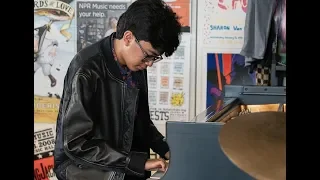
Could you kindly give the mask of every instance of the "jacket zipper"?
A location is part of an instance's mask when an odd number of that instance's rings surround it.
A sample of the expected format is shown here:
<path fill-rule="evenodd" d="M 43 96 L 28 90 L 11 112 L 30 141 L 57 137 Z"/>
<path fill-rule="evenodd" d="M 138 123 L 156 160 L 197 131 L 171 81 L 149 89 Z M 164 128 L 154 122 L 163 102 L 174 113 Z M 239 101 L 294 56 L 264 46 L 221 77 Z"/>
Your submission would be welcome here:
<path fill-rule="evenodd" d="M 130 136 L 133 137 L 135 122 L 137 107 L 137 100 L 139 93 L 139 89 L 138 92 L 136 96 L 135 97 L 134 103 L 135 101 L 135 103 L 133 115 L 134 117 L 132 125 L 132 130 Z M 132 141 L 131 141 L 129 149 L 131 149 L 132 145 Z"/>
<path fill-rule="evenodd" d="M 119 143 L 122 143 L 119 145 L 123 146 L 123 137 L 122 139 L 123 135 L 122 136 L 123 132 L 123 127 L 124 117 L 124 113 L 121 113 L 121 120 L 120 122 L 122 123 L 121 126 L 122 127 L 120 132 L 119 130 L 119 139 L 120 137 Z M 122 90 L 121 105 L 121 112 L 124 112 L 124 102 L 125 94 L 126 84 L 124 83 L 122 83 Z"/>
<path fill-rule="evenodd" d="M 125 95 L 126 83 L 120 79 L 117 78 L 112 75 L 112 74 L 106 66 L 107 75 L 108 74 L 110 78 L 116 81 L 122 85 L 122 90 L 121 94 L 122 92 L 121 103 L 121 111 L 124 112 L 124 99 Z M 120 133 L 119 131 L 119 142 L 122 143 L 122 144 L 118 144 L 118 146 L 121 145 L 123 145 L 122 139 L 122 134 L 123 130 L 122 128 Z M 124 118 L 124 116 L 122 112 L 121 114 L 121 122 L 123 122 Z M 103 54 L 101 54 L 101 57 L 104 58 Z M 123 123 L 121 126 L 123 127 Z"/>

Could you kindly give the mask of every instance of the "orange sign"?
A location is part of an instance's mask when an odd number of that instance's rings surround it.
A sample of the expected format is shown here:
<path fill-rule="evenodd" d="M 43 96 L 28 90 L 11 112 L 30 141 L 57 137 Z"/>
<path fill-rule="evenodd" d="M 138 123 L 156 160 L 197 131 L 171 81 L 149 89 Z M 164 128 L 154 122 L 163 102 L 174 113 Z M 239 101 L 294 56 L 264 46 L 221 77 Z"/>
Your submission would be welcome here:
<path fill-rule="evenodd" d="M 190 21 L 190 0 L 165 0 L 165 1 L 173 10 L 180 18 L 180 23 L 181 23 L 183 28 L 182 29 L 183 32 L 190 32 L 190 26 L 191 28 Z"/>

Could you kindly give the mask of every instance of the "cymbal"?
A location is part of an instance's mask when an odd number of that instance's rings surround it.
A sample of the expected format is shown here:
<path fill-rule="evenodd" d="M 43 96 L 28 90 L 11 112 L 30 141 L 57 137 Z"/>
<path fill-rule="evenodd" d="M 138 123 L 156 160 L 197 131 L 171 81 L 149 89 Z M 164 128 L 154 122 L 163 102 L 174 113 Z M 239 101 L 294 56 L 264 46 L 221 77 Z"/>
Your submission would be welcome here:
<path fill-rule="evenodd" d="M 258 112 L 239 116 L 229 121 L 222 128 L 219 136 L 219 140 L 222 150 L 225 154 L 235 165 L 254 178 L 260 180 L 286 180 L 286 113 L 282 112 Z"/>

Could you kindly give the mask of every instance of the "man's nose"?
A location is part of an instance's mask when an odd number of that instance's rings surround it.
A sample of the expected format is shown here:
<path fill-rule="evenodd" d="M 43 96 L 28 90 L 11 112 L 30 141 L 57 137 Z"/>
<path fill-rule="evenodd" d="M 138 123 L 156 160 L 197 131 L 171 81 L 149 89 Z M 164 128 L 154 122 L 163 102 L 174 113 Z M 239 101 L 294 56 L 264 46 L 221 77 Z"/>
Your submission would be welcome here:
<path fill-rule="evenodd" d="M 153 61 L 149 61 L 145 62 L 146 66 L 151 67 L 153 65 Z"/>

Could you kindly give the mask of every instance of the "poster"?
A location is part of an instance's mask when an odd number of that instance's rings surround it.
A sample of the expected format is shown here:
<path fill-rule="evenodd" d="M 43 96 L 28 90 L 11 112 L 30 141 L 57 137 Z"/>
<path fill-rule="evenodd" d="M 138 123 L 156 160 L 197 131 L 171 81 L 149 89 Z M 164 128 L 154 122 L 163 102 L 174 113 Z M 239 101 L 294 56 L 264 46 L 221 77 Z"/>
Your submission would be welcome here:
<path fill-rule="evenodd" d="M 34 0 L 34 122 L 54 122 L 56 121 L 59 104 L 63 89 L 63 84 L 65 75 L 70 62 L 76 53 L 75 46 L 76 42 L 75 35 L 75 26 L 74 19 L 75 11 L 74 7 L 75 3 L 73 0 Z"/>
<path fill-rule="evenodd" d="M 149 104 L 150 112 L 151 119 L 161 132 L 163 128 L 156 125 L 164 125 L 166 121 L 187 121 L 189 117 L 189 103 L 188 99 L 189 95 L 190 63 L 190 34 L 183 33 L 181 43 L 176 52 L 170 57 L 166 57 L 161 61 L 155 64 L 147 69 L 148 73 Z"/>
<path fill-rule="evenodd" d="M 57 179 L 54 172 L 53 171 L 54 163 L 54 159 L 53 155 L 55 140 L 55 125 L 53 124 L 39 123 L 35 123 L 34 128 L 34 179 L 37 180 L 57 180 Z"/>
<path fill-rule="evenodd" d="M 231 54 L 211 53 L 207 53 L 207 88 L 206 108 L 218 102 L 216 101 L 222 98 L 224 89 L 223 90 L 224 85 L 255 85 L 256 80 L 255 79 L 255 73 L 249 73 L 248 69 L 244 67 L 244 57 L 239 54 Z"/>
<path fill-rule="evenodd" d="M 129 2 L 121 1 L 123 2 L 105 1 L 77 1 L 77 51 L 79 51 L 85 47 L 92 44 L 109 35 L 116 31 L 117 22 L 122 13 L 124 13 L 130 4 Z"/>
<path fill-rule="evenodd" d="M 54 161 L 54 157 L 52 156 L 49 156 L 45 157 L 41 157 L 41 158 L 34 161 L 34 180 L 58 180 L 56 177 L 54 171 L 53 173 Z"/>
<path fill-rule="evenodd" d="M 199 7 L 203 7 L 203 9 L 198 9 L 199 13 L 198 17 L 200 41 L 203 43 L 203 47 L 210 48 L 214 53 L 220 52 L 224 52 L 229 51 L 235 53 L 239 53 L 242 47 L 244 39 L 244 30 L 245 20 L 247 5 L 247 0 L 204 0 L 199 2 Z"/>
<path fill-rule="evenodd" d="M 180 22 L 182 26 L 182 32 L 190 32 L 191 26 L 191 12 L 190 14 L 191 9 L 191 5 L 190 0 L 164 0 L 164 2 L 166 2 L 180 18 Z"/>

